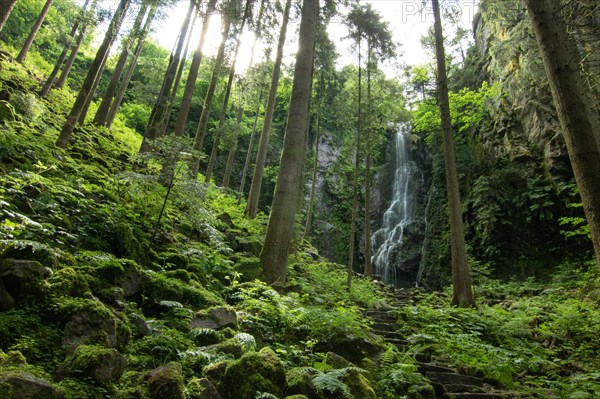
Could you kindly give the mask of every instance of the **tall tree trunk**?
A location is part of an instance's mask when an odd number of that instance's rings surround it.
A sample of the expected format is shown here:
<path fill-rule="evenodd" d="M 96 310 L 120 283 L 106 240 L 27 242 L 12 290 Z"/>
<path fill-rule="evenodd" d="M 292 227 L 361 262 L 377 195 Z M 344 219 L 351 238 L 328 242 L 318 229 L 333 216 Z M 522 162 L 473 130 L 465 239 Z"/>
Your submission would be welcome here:
<path fill-rule="evenodd" d="M 251 218 L 255 217 L 258 211 L 258 206 L 267 151 L 270 132 L 274 111 L 276 97 L 279 81 L 280 71 L 283 53 L 283 49 L 285 42 L 291 4 L 291 0 L 286 1 L 278 42 L 277 51 L 272 74 L 271 84 L 267 106 L 265 111 L 265 115 L 256 158 L 255 167 L 250 190 L 248 198 L 246 212 Z"/>
<path fill-rule="evenodd" d="M 74 24 L 70 32 L 66 43 L 63 50 L 58 58 L 52 71 L 48 77 L 45 83 L 40 92 L 41 97 L 45 97 L 53 86 L 56 80 L 58 73 L 62 67 L 73 44 L 72 40 L 76 35 L 78 31 L 82 21 L 85 16 L 88 5 L 90 0 L 86 0 L 83 6 L 81 11 L 81 15 L 77 19 Z"/>
<path fill-rule="evenodd" d="M 445 54 L 443 40 L 443 33 L 440 14 L 439 0 L 432 0 L 435 21 L 434 25 L 437 67 L 438 89 L 438 98 L 441 117 L 445 163 L 446 186 L 447 191 L 450 227 L 452 274 L 453 290 L 452 305 L 462 307 L 474 306 L 475 302 L 472 291 L 464 235 L 464 227 L 462 217 L 461 205 L 456 166 L 455 153 L 450 113 L 446 69 Z"/>
<path fill-rule="evenodd" d="M 109 54 L 107 53 L 104 58 L 98 71 L 95 79 L 90 90 L 86 99 L 83 107 L 80 114 L 78 121 L 79 124 L 84 124 L 88 112 L 101 79 L 107 64 Z"/>
<path fill-rule="evenodd" d="M 232 171 L 236 153 L 238 141 L 238 133 L 242 120 L 244 111 L 244 107 L 239 107 L 237 111 L 236 122 L 237 128 L 235 132 L 235 136 L 233 140 L 234 143 L 229 150 L 222 181 L 221 187 L 228 188 L 230 183 L 230 178 Z"/>
<path fill-rule="evenodd" d="M 208 163 L 205 178 L 205 183 L 209 182 L 217 159 L 219 146 L 228 108 L 229 108 L 229 103 L 235 70 L 241 39 L 247 18 L 251 9 L 251 0 L 247 0 L 246 3 L 245 9 L 236 38 L 236 45 L 233 56 L 231 60 L 231 64 L 229 72 L 227 85 L 223 103 L 221 110 L 219 124 L 214 136 L 213 145 Z"/>
<path fill-rule="evenodd" d="M 237 150 L 239 137 L 236 132 L 235 140 L 235 144 L 231 147 L 229 151 L 224 174 L 221 186 L 226 188 L 229 187 L 231 174 L 235 160 L 235 155 Z M 249 68 L 253 65 L 254 55 L 257 41 L 260 35 L 262 24 L 262 19 L 266 0 L 261 0 L 258 16 L 256 20 L 256 29 L 254 38 L 250 53 Z M 245 105 L 243 102 L 238 109 L 237 126 L 239 130 L 244 112 Z M 251 151 L 248 151 L 242 179 L 245 183 L 245 177 L 247 170 L 247 162 L 249 162 L 248 156 Z M 250 141 L 252 144 L 256 126 L 256 117 L 255 119 L 255 123 Z M 262 99 L 262 88 L 261 88 L 259 104 L 259 110 Z M 238 205 L 241 199 L 241 193 L 238 197 Z M 258 111 L 256 115 L 258 116 Z"/>
<path fill-rule="evenodd" d="M 252 153 L 254 138 L 256 133 L 258 120 L 260 115 L 260 110 L 263 97 L 263 89 L 261 88 L 259 99 L 255 114 L 255 118 L 253 123 L 253 127 L 250 138 L 247 151 L 244 165 L 241 178 L 238 197 L 238 206 L 241 202 L 241 199 L 244 193 L 245 184 L 246 180 L 247 173 L 249 166 Z"/>
<path fill-rule="evenodd" d="M 110 129 L 121 104 L 137 63 L 150 29 L 153 20 L 156 14 L 158 6 L 158 2 L 154 2 L 149 12 L 149 14 L 143 27 L 138 39 L 137 44 L 122 80 L 119 84 L 117 92 L 109 110 L 105 126 Z"/>
<path fill-rule="evenodd" d="M 154 111 L 151 117 L 139 151 L 141 153 L 147 152 L 151 150 L 151 142 L 156 139 L 167 110 L 168 101 L 179 64 L 182 60 L 182 54 L 185 41 L 185 36 L 188 30 L 192 15 L 196 6 L 195 2 L 191 0 L 190 5 L 181 29 L 173 55 L 172 62 L 169 63 L 160 93 L 157 100 Z"/>
<path fill-rule="evenodd" d="M 127 38 L 122 45 L 122 50 L 106 90 L 99 105 L 93 121 L 94 124 L 102 126 L 106 126 L 109 111 L 125 68 L 130 52 L 130 50 L 139 36 L 141 31 L 142 23 L 148 9 L 149 1 L 144 1 L 141 6 L 137 14 L 135 21 Z"/>
<path fill-rule="evenodd" d="M 12 11 L 17 0 L 6 0 L 4 1 L 0 1 L 0 31 L 1 31 L 10 14 Z"/>
<path fill-rule="evenodd" d="M 63 88 L 69 75 L 75 60 L 77 56 L 84 39 L 86 31 L 88 26 L 84 25 L 78 34 L 69 56 L 54 87 L 58 89 Z M 95 1 L 92 6 L 92 10 L 96 9 L 95 8 Z"/>
<path fill-rule="evenodd" d="M 164 136 L 168 127 L 168 123 L 171 119 L 172 109 L 178 92 L 186 62 L 190 42 L 192 37 L 192 33 L 194 29 L 197 18 L 197 14 L 193 19 L 190 25 L 187 36 L 185 47 L 183 51 L 183 56 L 178 69 L 170 96 L 168 101 L 167 108 L 163 122 L 159 130 L 158 135 L 160 137 Z"/>
<path fill-rule="evenodd" d="M 371 245 L 371 210 L 370 201 L 371 191 L 370 187 L 371 171 L 371 135 L 372 123 L 371 92 L 371 70 L 372 54 L 371 43 L 368 43 L 367 54 L 367 85 L 366 134 L 365 147 L 366 145 L 365 178 L 365 213 L 364 217 L 365 243 L 365 276 L 370 277 L 373 275 L 371 255 L 372 250 Z"/>
<path fill-rule="evenodd" d="M 539 46 L 565 140 L 570 160 L 581 197 L 584 210 L 588 222 L 598 266 L 600 267 L 600 156 L 597 143 L 593 133 L 593 123 L 586 108 L 586 99 L 591 98 L 579 67 L 580 57 L 576 50 L 577 46 L 567 32 L 564 20 L 560 16 L 560 1 L 550 1 L 524 0 L 532 22 L 534 32 Z"/>
<path fill-rule="evenodd" d="M 195 180 L 198 174 L 200 163 L 200 158 L 199 154 L 203 148 L 203 143 L 208 124 L 208 120 L 210 113 L 219 76 L 220 76 L 223 64 L 225 47 L 231 25 L 231 18 L 227 15 L 223 15 L 224 23 L 221 42 L 216 56 L 211 79 L 205 99 L 196 133 L 194 138 L 192 159 L 190 160 L 189 169 L 190 176 Z"/>
<path fill-rule="evenodd" d="M 35 38 L 52 4 L 53 0 L 47 0 L 40 13 L 25 42 L 23 47 L 17 57 L 16 60 L 21 63 L 24 61 Z"/>
<path fill-rule="evenodd" d="M 353 200 L 351 220 L 350 236 L 348 256 L 347 281 L 347 289 L 351 291 L 352 282 L 353 266 L 355 254 L 354 254 L 356 231 L 356 223 L 358 208 L 358 180 L 360 165 L 360 149 L 362 125 L 362 79 L 361 56 L 361 40 L 359 34 L 358 49 L 358 92 L 357 127 L 356 139 L 355 158 L 355 169 L 353 179 Z"/>
<path fill-rule="evenodd" d="M 128 8 L 130 4 L 130 0 L 121 0 L 108 28 L 102 43 L 98 50 L 72 108 L 67 118 L 67 120 L 56 142 L 56 146 L 62 148 L 66 148 L 79 117 L 96 80 L 99 71 L 108 53 L 113 42 L 117 35 Z"/>
<path fill-rule="evenodd" d="M 293 230 L 294 221 L 297 209 L 296 205 L 301 194 L 302 172 L 306 155 L 306 137 L 309 121 L 309 106 L 311 91 L 315 39 L 316 35 L 316 21 L 318 16 L 319 0 L 303 0 L 299 37 L 299 49 L 296 55 L 296 60 L 293 84 L 279 172 L 265 239 L 265 244 L 261 253 L 260 258 L 266 280 L 270 284 L 276 287 L 283 287 L 286 281 L 288 256 Z"/>
<path fill-rule="evenodd" d="M 203 54 L 202 48 L 204 44 L 208 28 L 209 16 L 214 13 L 216 0 L 210 0 L 207 5 L 207 9 L 203 19 L 203 23 L 198 44 L 193 56 L 184 91 L 174 130 L 174 136 L 182 136 L 184 132 L 187 121 L 192 99 L 193 93 L 195 89 L 200 66 L 202 60 Z"/>
<path fill-rule="evenodd" d="M 311 186 L 308 205 L 305 227 L 302 239 L 307 240 L 309 236 L 312 223 L 312 217 L 316 187 L 316 183 L 318 175 L 319 146 L 320 134 L 320 120 L 322 99 L 324 87 L 324 75 L 322 69 L 320 72 L 318 93 L 317 106 L 315 137 L 315 146 L 314 163 Z"/>

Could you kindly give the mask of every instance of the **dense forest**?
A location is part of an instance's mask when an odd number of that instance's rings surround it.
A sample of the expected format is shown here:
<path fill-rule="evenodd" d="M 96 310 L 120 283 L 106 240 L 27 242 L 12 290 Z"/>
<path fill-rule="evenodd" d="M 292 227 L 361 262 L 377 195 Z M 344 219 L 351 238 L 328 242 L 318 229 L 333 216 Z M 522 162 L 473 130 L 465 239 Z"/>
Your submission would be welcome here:
<path fill-rule="evenodd" d="M 417 0 L 414 9 L 429 30 L 409 39 L 420 43 L 425 62 L 413 64 L 413 49 L 398 45 L 394 25 L 378 9 L 378 1 L 328 0 L 119 0 L 3 0 L 0 11 L 0 399 L 116 398 L 121 399 L 494 399 L 517 398 L 600 399 L 600 4 L 595 0 L 479 0 L 470 27 L 462 23 L 463 1 Z"/>

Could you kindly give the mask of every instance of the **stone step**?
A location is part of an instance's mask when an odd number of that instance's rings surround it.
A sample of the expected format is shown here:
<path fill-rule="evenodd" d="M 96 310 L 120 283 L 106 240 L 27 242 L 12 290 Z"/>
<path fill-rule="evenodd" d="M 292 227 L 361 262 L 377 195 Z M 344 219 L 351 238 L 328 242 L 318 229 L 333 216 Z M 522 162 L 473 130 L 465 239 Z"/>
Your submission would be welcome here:
<path fill-rule="evenodd" d="M 443 387 L 446 393 L 487 393 L 485 388 L 481 386 L 468 385 L 460 384 L 444 384 Z"/>
<path fill-rule="evenodd" d="M 398 347 L 407 347 L 409 343 L 405 340 L 404 339 L 392 338 L 385 338 L 385 341 Z"/>
<path fill-rule="evenodd" d="M 433 363 L 425 363 L 417 362 L 418 368 L 420 372 L 424 374 L 427 372 L 451 373 L 455 373 L 457 371 L 456 370 L 443 366 Z"/>
<path fill-rule="evenodd" d="M 404 335 L 401 333 L 394 331 L 386 331 L 373 329 L 373 333 L 381 336 L 385 338 L 392 338 L 403 339 Z"/>
<path fill-rule="evenodd" d="M 426 372 L 425 376 L 434 382 L 444 385 L 460 384 L 464 385 L 483 386 L 483 381 L 481 378 L 454 373 L 444 372 Z"/>
<path fill-rule="evenodd" d="M 371 326 L 373 330 L 388 331 L 395 331 L 396 327 L 396 323 L 394 322 L 374 322 L 372 326 Z"/>
<path fill-rule="evenodd" d="M 463 393 L 450 393 L 446 392 L 443 397 L 445 399 L 507 399 L 511 397 L 508 395 L 497 393 L 475 393 L 471 392 Z"/>

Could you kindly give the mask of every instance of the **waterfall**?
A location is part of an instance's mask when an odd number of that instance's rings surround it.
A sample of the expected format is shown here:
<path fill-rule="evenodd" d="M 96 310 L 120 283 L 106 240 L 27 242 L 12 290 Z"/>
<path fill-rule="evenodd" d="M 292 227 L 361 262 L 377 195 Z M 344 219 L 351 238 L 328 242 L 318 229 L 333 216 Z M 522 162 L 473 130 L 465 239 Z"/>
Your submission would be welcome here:
<path fill-rule="evenodd" d="M 372 259 L 375 273 L 386 283 L 393 286 L 406 285 L 413 285 L 416 281 L 403 281 L 410 273 L 406 273 L 407 266 L 403 267 L 408 255 L 407 241 L 410 228 L 416 222 L 421 223 L 421 217 L 416 214 L 416 194 L 417 188 L 422 182 L 422 175 L 417 164 L 411 158 L 411 135 L 407 128 L 402 126 L 397 133 L 395 141 L 395 161 L 391 203 L 383 215 L 381 227 L 372 236 L 372 240 L 374 252 Z M 420 248 L 423 242 L 419 239 L 418 257 L 420 258 Z"/>

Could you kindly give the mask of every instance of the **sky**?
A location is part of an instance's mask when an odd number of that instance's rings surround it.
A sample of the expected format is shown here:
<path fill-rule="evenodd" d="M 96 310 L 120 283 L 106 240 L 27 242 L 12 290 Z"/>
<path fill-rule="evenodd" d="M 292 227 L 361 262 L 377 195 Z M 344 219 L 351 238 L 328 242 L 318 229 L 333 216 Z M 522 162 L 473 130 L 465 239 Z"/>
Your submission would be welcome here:
<path fill-rule="evenodd" d="M 401 73 L 397 65 L 418 65 L 431 61 L 432 55 L 427 53 L 420 45 L 420 39 L 433 24 L 433 14 L 429 0 L 425 2 L 421 0 L 362 0 L 361 3 L 370 3 L 382 16 L 384 20 L 388 22 L 395 41 L 400 44 L 400 56 L 393 62 L 381 66 L 385 73 L 392 76 Z M 155 26 L 153 36 L 162 46 L 168 49 L 172 48 L 189 4 L 187 0 L 181 0 L 167 13 L 167 17 Z M 350 49 L 351 41 L 345 38 L 347 32 L 341 17 L 334 17 L 329 26 L 328 31 L 337 48 L 339 55 L 337 66 L 341 67 L 355 62 L 356 57 Z M 477 9 L 479 0 L 441 0 L 443 10 L 452 11 L 459 16 L 461 26 L 470 30 L 472 21 Z M 205 53 L 209 55 L 215 55 L 220 37 L 220 18 L 215 14 L 211 19 L 207 38 L 204 49 Z M 298 18 L 292 18 L 288 33 L 288 37 L 284 62 L 291 60 L 297 48 L 297 32 Z M 246 32 L 243 38 L 237 69 L 238 73 L 243 72 L 248 64 L 253 35 Z M 196 47 L 200 22 L 197 22 L 193 38 L 197 39 L 190 44 L 190 51 Z M 449 21 L 445 20 L 445 26 L 449 26 Z M 256 50 L 257 57 L 261 52 Z"/>

